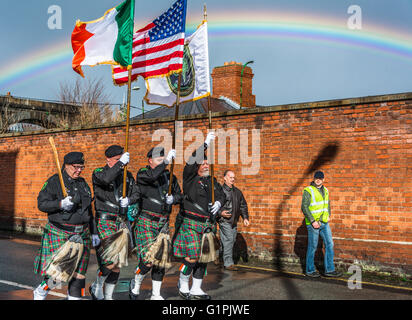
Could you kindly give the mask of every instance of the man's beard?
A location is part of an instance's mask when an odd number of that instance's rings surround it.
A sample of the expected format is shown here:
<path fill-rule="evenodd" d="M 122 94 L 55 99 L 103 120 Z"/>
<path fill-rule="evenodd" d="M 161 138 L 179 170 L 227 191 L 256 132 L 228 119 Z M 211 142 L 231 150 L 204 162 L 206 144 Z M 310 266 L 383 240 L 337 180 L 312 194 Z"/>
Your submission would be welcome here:
<path fill-rule="evenodd" d="M 206 170 L 201 173 L 203 177 L 208 177 L 209 175 L 209 170 Z"/>

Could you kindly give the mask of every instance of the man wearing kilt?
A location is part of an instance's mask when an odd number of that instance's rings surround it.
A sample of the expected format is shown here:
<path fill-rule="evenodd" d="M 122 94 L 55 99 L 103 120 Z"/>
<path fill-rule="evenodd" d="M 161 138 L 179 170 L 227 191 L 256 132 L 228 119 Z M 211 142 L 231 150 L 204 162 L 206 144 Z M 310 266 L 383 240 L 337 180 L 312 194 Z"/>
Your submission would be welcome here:
<path fill-rule="evenodd" d="M 69 272 L 68 279 L 68 300 L 79 300 L 84 295 L 85 281 L 85 275 L 87 270 L 92 242 L 96 246 L 100 243 L 91 208 L 92 197 L 90 189 L 86 182 L 80 175 L 84 168 L 84 158 L 82 152 L 71 152 L 65 155 L 62 173 L 63 180 L 68 196 L 64 198 L 58 174 L 56 174 L 49 178 L 43 186 L 38 196 L 38 206 L 39 210 L 48 214 L 48 222 L 45 226 L 40 248 L 34 263 L 34 272 L 44 276 L 44 280 L 34 291 L 34 300 L 44 300 L 50 290 L 56 287 L 58 280 L 48 275 L 54 258 L 64 246 L 74 242 L 73 238 L 84 248 L 79 251 L 78 263 L 73 262 L 70 271 L 62 265 L 57 265 L 56 270 L 60 272 Z M 67 260 L 70 252 L 62 256 Z"/>
<path fill-rule="evenodd" d="M 160 257 L 163 251 L 167 261 L 169 257 L 168 255 L 169 241 L 167 237 L 167 245 L 161 246 L 161 235 L 166 233 L 168 238 L 168 229 L 169 217 L 172 210 L 172 205 L 179 204 L 182 200 L 182 193 L 176 177 L 173 174 L 173 181 L 171 195 L 168 194 L 168 190 L 170 178 L 170 174 L 166 167 L 176 155 L 176 151 L 172 149 L 164 160 L 164 148 L 156 147 L 150 150 L 147 155 L 148 161 L 148 165 L 138 171 L 136 181 L 139 187 L 141 194 L 141 211 L 137 219 L 134 234 L 137 247 L 137 254 L 139 262 L 135 272 L 135 278 L 130 281 L 129 292 L 130 299 L 135 300 L 138 298 L 142 281 L 151 269 L 152 287 L 152 291 L 151 300 L 164 300 L 160 293 L 161 286 L 165 273 L 165 261 L 158 261 L 161 263 L 155 263 L 148 255 L 149 247 L 154 246 L 149 250 L 161 250 Z"/>
<path fill-rule="evenodd" d="M 95 208 L 98 234 L 102 242 L 101 246 L 97 250 L 97 255 L 99 266 L 96 281 L 92 283 L 89 289 L 92 298 L 96 300 L 113 300 L 113 292 L 119 278 L 120 270 L 119 262 L 109 261 L 102 257 L 102 252 L 108 248 L 103 245 L 112 236 L 127 225 L 127 209 L 129 205 L 137 204 L 139 197 L 139 191 L 132 174 L 128 170 L 126 184 L 126 197 L 122 197 L 124 166 L 129 163 L 130 156 L 128 152 L 124 153 L 123 147 L 116 145 L 112 145 L 106 149 L 105 153 L 107 165 L 103 167 L 95 169 L 92 176 L 93 186 L 95 198 Z"/>
<path fill-rule="evenodd" d="M 209 165 L 206 158 L 205 153 L 212 140 L 216 138 L 212 131 L 207 137 L 204 144 L 194 152 L 185 166 L 183 174 L 183 185 L 184 199 L 183 203 L 184 211 L 182 212 L 183 220 L 173 244 L 173 250 L 176 257 L 185 258 L 180 268 L 180 275 L 178 285 L 180 297 L 188 300 L 193 299 L 208 300 L 212 298 L 201 289 L 202 282 L 206 271 L 206 263 L 198 262 L 201 255 L 203 234 L 208 231 L 216 232 L 215 217 L 223 203 L 225 203 L 225 195 L 221 187 L 214 178 L 215 203 L 211 203 L 211 178 L 209 174 Z M 189 290 L 189 280 L 191 275 L 193 275 L 192 287 Z"/>

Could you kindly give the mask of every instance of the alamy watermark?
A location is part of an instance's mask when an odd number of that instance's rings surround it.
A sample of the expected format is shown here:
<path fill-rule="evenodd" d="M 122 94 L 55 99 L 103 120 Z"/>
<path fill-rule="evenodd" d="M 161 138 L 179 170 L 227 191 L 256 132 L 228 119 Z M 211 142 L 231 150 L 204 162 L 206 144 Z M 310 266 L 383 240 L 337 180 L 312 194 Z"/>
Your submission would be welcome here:
<path fill-rule="evenodd" d="M 261 141 L 259 129 L 239 129 L 229 128 L 225 129 L 212 130 L 216 135 L 216 139 L 211 144 L 207 152 L 208 163 L 215 163 L 219 165 L 241 165 L 241 171 L 242 175 L 258 175 L 260 168 L 260 147 Z M 190 158 L 193 152 L 197 149 L 204 143 L 206 136 L 202 130 L 193 128 L 184 130 L 183 122 L 179 121 L 176 124 L 176 155 L 175 164 L 185 164 Z M 162 147 L 169 151 L 172 148 L 173 134 L 169 129 L 157 129 L 152 136 L 152 141 L 161 141 L 156 147 Z M 184 147 L 184 142 L 193 142 L 185 148 Z"/>
<path fill-rule="evenodd" d="M 349 289 L 353 290 L 358 289 L 362 289 L 362 270 L 360 266 L 354 264 L 349 267 L 348 272 L 353 274 L 348 278 L 347 284 Z"/>
<path fill-rule="evenodd" d="M 62 10 L 60 6 L 56 5 L 50 5 L 47 12 L 49 16 L 48 18 L 47 25 L 50 30 L 61 30 L 62 28 Z"/>
<path fill-rule="evenodd" d="M 347 27 L 351 30 L 361 30 L 362 28 L 362 10 L 360 6 L 358 5 L 350 5 L 347 11 L 348 14 L 352 14 L 351 15 L 348 19 L 347 23 Z"/>

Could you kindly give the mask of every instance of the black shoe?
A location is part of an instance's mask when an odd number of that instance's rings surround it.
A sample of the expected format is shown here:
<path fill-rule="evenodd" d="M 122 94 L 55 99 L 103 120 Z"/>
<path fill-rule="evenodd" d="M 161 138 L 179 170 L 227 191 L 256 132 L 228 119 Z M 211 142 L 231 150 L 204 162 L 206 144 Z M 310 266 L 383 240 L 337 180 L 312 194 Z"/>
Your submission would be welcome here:
<path fill-rule="evenodd" d="M 191 298 L 190 293 L 184 293 L 179 290 L 178 289 L 179 296 L 184 299 L 186 300 L 190 300 Z"/>
<path fill-rule="evenodd" d="M 181 292 L 180 289 L 179 282 L 177 285 L 178 292 L 180 297 L 186 300 L 190 300 L 190 295 L 189 291 L 188 293 Z"/>
<path fill-rule="evenodd" d="M 131 281 L 130 279 L 129 286 L 129 299 L 132 300 L 137 300 L 139 295 L 134 294 L 132 291 L 132 288 L 133 286 L 134 288 L 134 284 L 132 287 L 132 283 L 133 281 L 134 283 L 134 279 L 132 279 Z"/>
<path fill-rule="evenodd" d="M 206 294 L 202 295 L 190 295 L 190 300 L 211 300 L 211 296 Z"/>
<path fill-rule="evenodd" d="M 305 273 L 305 277 L 306 276 L 313 278 L 319 278 L 320 276 L 320 275 L 316 270 L 315 272 L 309 273 Z"/>
<path fill-rule="evenodd" d="M 334 270 L 336 271 L 325 273 L 324 276 L 327 277 L 338 277 L 342 276 L 342 273 L 338 271 Z"/>

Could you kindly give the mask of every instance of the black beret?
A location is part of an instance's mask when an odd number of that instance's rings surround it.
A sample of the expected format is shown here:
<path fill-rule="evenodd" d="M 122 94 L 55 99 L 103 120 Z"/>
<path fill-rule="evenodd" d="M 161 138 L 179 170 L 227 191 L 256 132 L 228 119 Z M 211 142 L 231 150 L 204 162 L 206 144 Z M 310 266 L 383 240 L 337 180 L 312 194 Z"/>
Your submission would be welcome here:
<path fill-rule="evenodd" d="M 121 146 L 117 145 L 113 145 L 109 147 L 108 147 L 105 152 L 105 156 L 108 158 L 111 158 L 118 155 L 122 155 L 123 153 L 123 148 Z"/>
<path fill-rule="evenodd" d="M 321 171 L 316 171 L 314 175 L 314 178 L 317 179 L 324 179 L 324 173 Z"/>
<path fill-rule="evenodd" d="M 163 157 L 164 155 L 164 148 L 162 147 L 154 147 L 147 153 L 147 157 L 150 158 L 152 158 L 154 155 L 155 159 L 157 157 Z"/>
<path fill-rule="evenodd" d="M 70 152 L 64 156 L 64 164 L 84 164 L 84 157 L 83 153 L 79 152 Z"/>

